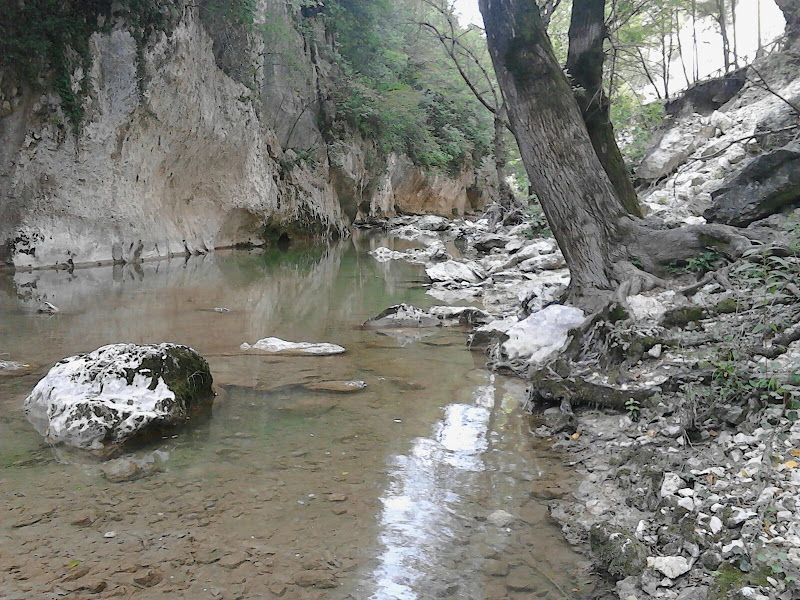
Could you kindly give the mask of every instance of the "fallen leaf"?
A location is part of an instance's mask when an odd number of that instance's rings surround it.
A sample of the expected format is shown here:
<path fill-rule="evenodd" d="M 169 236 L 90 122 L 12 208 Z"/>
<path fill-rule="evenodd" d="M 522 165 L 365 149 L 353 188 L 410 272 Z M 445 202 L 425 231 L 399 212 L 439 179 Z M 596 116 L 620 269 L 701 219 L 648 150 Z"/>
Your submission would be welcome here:
<path fill-rule="evenodd" d="M 791 450 L 790 453 L 793 456 L 800 456 L 800 450 L 794 449 L 796 450 Z"/>
<path fill-rule="evenodd" d="M 350 473 L 348 472 L 343 472 L 340 474 L 344 475 L 348 475 Z"/>
<path fill-rule="evenodd" d="M 79 565 L 81 561 L 79 560 L 73 560 L 66 564 L 69 569 L 71 569 Z"/>
<path fill-rule="evenodd" d="M 793 460 L 789 460 L 784 463 L 784 466 L 789 469 L 795 469 L 800 465 L 797 461 Z"/>
<path fill-rule="evenodd" d="M 579 439 L 580 435 L 580 433 L 576 432 L 576 433 L 572 435 L 572 439 L 576 439 L 575 440 Z"/>

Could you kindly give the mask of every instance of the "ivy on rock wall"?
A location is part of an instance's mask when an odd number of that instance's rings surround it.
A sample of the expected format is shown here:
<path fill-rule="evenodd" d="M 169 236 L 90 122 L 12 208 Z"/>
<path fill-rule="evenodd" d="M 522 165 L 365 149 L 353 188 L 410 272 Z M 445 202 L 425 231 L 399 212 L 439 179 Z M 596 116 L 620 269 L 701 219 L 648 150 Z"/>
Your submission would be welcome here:
<path fill-rule="evenodd" d="M 74 76 L 80 67 L 85 74 L 89 66 L 89 39 L 95 31 L 110 30 L 116 19 L 126 19 L 140 47 L 153 31 L 171 29 L 180 17 L 183 0 L 48 0 L 6 0 L 0 3 L 0 71 L 12 73 L 28 86 L 44 88 L 51 85 L 60 95 L 62 108 L 76 132 L 83 118 L 83 98 L 88 92 L 88 79 Z"/>

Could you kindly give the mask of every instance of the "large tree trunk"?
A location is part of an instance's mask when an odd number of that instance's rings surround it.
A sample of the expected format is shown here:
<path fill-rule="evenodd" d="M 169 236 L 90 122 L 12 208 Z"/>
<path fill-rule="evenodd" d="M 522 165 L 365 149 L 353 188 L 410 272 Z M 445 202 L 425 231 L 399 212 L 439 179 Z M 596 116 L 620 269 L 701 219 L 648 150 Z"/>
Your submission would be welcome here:
<path fill-rule="evenodd" d="M 603 89 L 604 43 L 606 35 L 605 18 L 605 0 L 574 0 L 569 31 L 569 47 L 566 67 L 576 86 L 575 94 L 585 122 L 590 139 L 601 163 L 625 208 L 630 214 L 641 216 L 638 197 L 629 177 L 628 170 L 615 139 L 613 126 L 610 117 L 610 103 Z"/>
<path fill-rule="evenodd" d="M 611 290 L 614 286 L 608 267 L 618 223 L 627 213 L 595 152 L 573 92 L 555 56 L 537 6 L 532 0 L 480 0 L 489 48 L 499 83 L 508 105 L 509 116 L 531 183 L 572 273 L 571 292 L 573 297 L 594 295 L 599 292 Z"/>
<path fill-rule="evenodd" d="M 776 0 L 776 3 L 783 13 L 786 21 L 786 34 L 789 46 L 800 41 L 800 2 L 797 0 Z"/>
<path fill-rule="evenodd" d="M 595 151 L 573 92 L 555 56 L 535 2 L 531 0 L 480 0 L 488 44 L 498 81 L 506 101 L 510 120 L 531 183 L 571 272 L 569 301 L 590 311 L 603 307 L 615 289 L 630 295 L 652 286 L 658 279 L 634 266 L 634 262 L 641 264 L 645 271 L 656 274 L 661 266 L 699 254 L 711 245 L 735 258 L 750 244 L 736 229 L 719 225 L 708 225 L 670 229 L 632 217 L 619 199 Z"/>

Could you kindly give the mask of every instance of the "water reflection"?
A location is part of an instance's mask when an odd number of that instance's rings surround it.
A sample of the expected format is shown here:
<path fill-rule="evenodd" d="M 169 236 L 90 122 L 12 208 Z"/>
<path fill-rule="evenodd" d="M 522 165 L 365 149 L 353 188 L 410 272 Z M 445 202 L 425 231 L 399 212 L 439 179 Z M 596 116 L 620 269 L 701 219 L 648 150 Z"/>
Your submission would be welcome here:
<path fill-rule="evenodd" d="M 444 417 L 435 425 L 432 436 L 415 439 L 408 454 L 390 457 L 391 483 L 381 498 L 382 505 L 380 542 L 384 547 L 378 568 L 374 571 L 375 591 L 371 597 L 376 600 L 412 600 L 429 597 L 438 582 L 425 580 L 436 579 L 443 557 L 454 557 L 453 540 L 462 534 L 469 507 L 462 506 L 468 499 L 463 495 L 473 493 L 480 485 L 477 475 L 486 469 L 482 455 L 487 450 L 493 411 L 496 406 L 495 376 L 486 372 L 489 383 L 474 390 L 473 404 L 455 403 L 444 407 Z"/>

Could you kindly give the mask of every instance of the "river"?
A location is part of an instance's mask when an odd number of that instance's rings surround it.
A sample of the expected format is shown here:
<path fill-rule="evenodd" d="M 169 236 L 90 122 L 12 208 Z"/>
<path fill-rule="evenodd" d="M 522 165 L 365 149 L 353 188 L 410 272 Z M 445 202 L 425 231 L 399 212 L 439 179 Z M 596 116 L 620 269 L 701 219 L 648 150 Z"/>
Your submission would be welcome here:
<path fill-rule="evenodd" d="M 0 380 L 0 598 L 236 598 L 427 599 L 590 598 L 597 583 L 586 560 L 571 549 L 532 490 L 543 482 L 568 482 L 574 476 L 560 458 L 530 434 L 530 418 L 520 410 L 525 382 L 486 371 L 483 355 L 467 350 L 462 329 L 368 332 L 359 325 L 391 304 L 408 301 L 424 308 L 438 303 L 425 293 L 423 268 L 400 261 L 378 264 L 366 251 L 379 245 L 401 247 L 403 242 L 380 236 L 359 236 L 327 247 L 263 251 L 234 251 L 134 265 L 0 275 L 0 357 L 34 365 L 32 373 Z M 21 402 L 54 361 L 113 342 L 155 343 L 165 341 L 188 344 L 208 358 L 218 391 L 211 414 L 133 454 L 159 461 L 161 470 L 135 482 L 111 483 L 103 478 L 100 463 L 81 453 L 45 444 L 22 414 Z M 296 341 L 326 341 L 346 346 L 347 354 L 330 357 L 266 357 L 241 354 L 237 346 L 270 336 Z M 315 381 L 364 379 L 369 387 L 355 394 L 309 391 L 304 385 Z M 42 299 L 60 307 L 54 316 L 35 312 Z M 500 509 L 515 517 L 500 527 L 491 515 Z"/>

